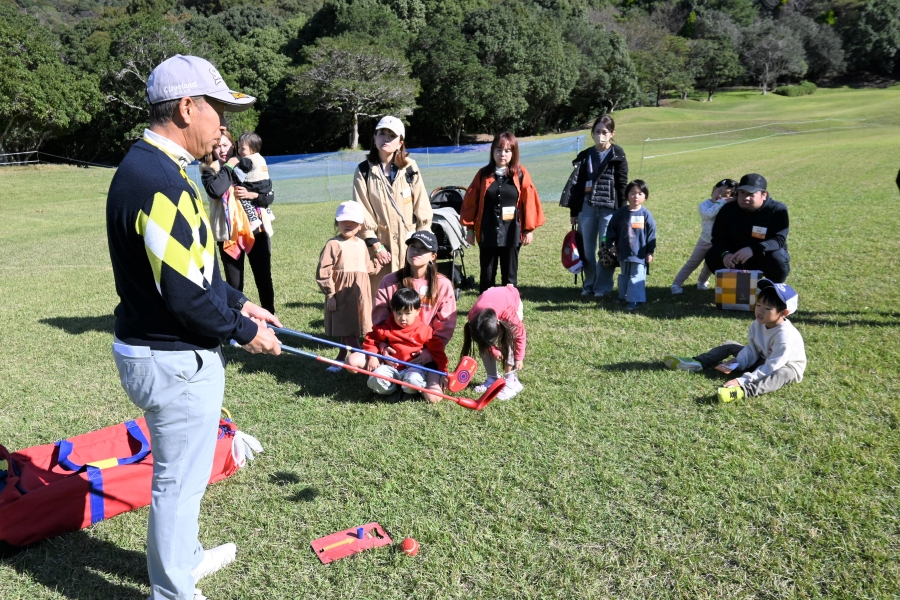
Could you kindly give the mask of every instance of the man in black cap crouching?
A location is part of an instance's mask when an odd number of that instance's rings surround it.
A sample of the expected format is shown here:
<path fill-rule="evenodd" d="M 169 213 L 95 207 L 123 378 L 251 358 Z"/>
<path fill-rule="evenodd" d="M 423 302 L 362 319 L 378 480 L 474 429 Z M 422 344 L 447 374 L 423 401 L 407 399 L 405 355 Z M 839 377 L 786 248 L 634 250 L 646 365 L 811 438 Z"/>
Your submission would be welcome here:
<path fill-rule="evenodd" d="M 763 271 L 766 278 L 776 283 L 784 283 L 790 271 L 790 259 L 786 244 L 789 228 L 788 208 L 784 205 L 768 196 L 766 179 L 758 174 L 746 174 L 739 182 L 737 201 L 725 205 L 716 217 L 712 232 L 712 246 L 705 258 L 706 265 L 713 272 L 722 268 L 756 270 Z"/>

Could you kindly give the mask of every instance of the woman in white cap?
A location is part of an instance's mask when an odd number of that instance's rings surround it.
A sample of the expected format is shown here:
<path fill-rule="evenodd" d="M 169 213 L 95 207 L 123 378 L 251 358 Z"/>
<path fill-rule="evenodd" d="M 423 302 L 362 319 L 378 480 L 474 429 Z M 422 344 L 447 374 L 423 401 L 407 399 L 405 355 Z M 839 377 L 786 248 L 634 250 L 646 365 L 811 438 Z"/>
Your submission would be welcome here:
<path fill-rule="evenodd" d="M 406 261 L 405 242 L 417 230 L 431 230 L 432 211 L 427 192 L 417 165 L 409 156 L 405 147 L 405 127 L 397 117 L 385 116 L 377 124 L 372 147 L 365 161 L 359 164 L 354 175 L 353 200 L 361 205 L 365 213 L 362 236 L 367 245 L 374 248 L 381 268 L 371 276 L 371 289 L 375 290 L 386 275 L 402 268 Z"/>
<path fill-rule="evenodd" d="M 372 330 L 372 294 L 368 277 L 382 266 L 372 257 L 365 243 L 358 236 L 364 221 L 364 212 L 359 203 L 348 201 L 338 205 L 335 217 L 336 236 L 329 240 L 321 252 L 317 272 L 317 283 L 326 297 L 324 316 L 325 335 L 339 337 L 344 346 L 359 347 L 359 337 Z M 343 347 L 335 360 L 345 360 L 347 351 Z M 342 368 L 333 364 L 326 371 L 336 373 Z"/>

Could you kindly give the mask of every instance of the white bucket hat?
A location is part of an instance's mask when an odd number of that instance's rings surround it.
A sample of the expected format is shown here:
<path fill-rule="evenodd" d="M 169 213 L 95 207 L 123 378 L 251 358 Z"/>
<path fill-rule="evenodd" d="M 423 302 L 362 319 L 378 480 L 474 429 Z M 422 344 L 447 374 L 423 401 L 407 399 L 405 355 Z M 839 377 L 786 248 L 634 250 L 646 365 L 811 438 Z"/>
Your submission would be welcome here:
<path fill-rule="evenodd" d="M 399 136 L 405 138 L 405 126 L 398 118 L 391 116 L 384 116 L 378 123 L 374 131 L 381 129 L 387 129 L 393 132 Z"/>
<path fill-rule="evenodd" d="M 364 212 L 362 207 L 357 201 L 347 201 L 340 204 L 337 209 L 335 218 L 337 222 L 344 221 L 351 221 L 360 224 L 364 224 Z"/>

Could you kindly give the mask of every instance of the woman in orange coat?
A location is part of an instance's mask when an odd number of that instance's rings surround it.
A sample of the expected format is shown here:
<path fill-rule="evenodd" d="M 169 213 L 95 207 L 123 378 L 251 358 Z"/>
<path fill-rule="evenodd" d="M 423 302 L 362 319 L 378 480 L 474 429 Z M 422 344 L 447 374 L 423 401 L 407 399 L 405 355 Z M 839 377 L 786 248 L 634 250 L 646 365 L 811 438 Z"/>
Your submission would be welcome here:
<path fill-rule="evenodd" d="M 532 243 L 534 229 L 546 223 L 537 191 L 528 172 L 519 162 L 519 152 L 517 139 L 510 131 L 496 135 L 491 145 L 490 160 L 484 168 L 480 169 L 466 192 L 461 211 L 461 223 L 467 227 L 467 240 L 470 245 L 477 240 L 479 246 L 481 272 L 480 277 L 479 294 L 496 285 L 496 272 L 499 261 L 501 272 L 501 286 L 517 284 L 518 258 L 520 247 Z"/>

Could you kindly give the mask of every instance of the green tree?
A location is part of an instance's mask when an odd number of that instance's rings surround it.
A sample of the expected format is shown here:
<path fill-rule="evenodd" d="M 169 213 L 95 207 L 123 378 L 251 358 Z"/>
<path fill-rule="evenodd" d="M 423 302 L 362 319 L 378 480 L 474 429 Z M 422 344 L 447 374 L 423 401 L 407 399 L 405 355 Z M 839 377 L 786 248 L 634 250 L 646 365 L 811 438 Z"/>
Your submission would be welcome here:
<path fill-rule="evenodd" d="M 806 75 L 810 80 L 817 81 L 826 77 L 843 74 L 845 66 L 845 57 L 841 38 L 830 25 L 818 23 L 808 17 L 796 12 L 791 12 L 779 19 L 778 23 L 787 27 L 800 39 L 804 49 L 808 66 L 808 71 Z"/>
<path fill-rule="evenodd" d="M 85 75 L 64 64 L 56 49 L 57 41 L 49 29 L 42 27 L 37 20 L 6 6 L 0 6 L 0 153 L 41 147 L 44 142 L 90 120 L 100 103 L 96 78 Z"/>
<path fill-rule="evenodd" d="M 846 18 L 838 22 L 846 22 L 843 26 L 843 37 L 854 67 L 861 69 L 870 70 L 887 75 L 896 73 L 900 64 L 900 0 L 867 0 L 860 5 L 846 11 Z"/>
<path fill-rule="evenodd" d="M 691 61 L 698 84 L 708 91 L 708 101 L 712 101 L 713 95 L 721 85 L 733 80 L 743 74 L 744 70 L 731 39 L 723 36 L 718 38 L 695 40 L 691 42 Z"/>
<path fill-rule="evenodd" d="M 639 50 L 633 53 L 633 57 L 642 88 L 655 94 L 656 100 L 656 106 L 660 106 L 660 100 L 663 92 L 672 89 L 682 90 L 693 83 L 693 79 L 689 64 L 690 48 L 686 39 L 671 35 L 665 35 L 655 47 L 645 50 Z"/>
<path fill-rule="evenodd" d="M 530 21 L 526 24 L 528 65 L 527 70 L 527 87 L 525 98 L 528 105 L 525 115 L 525 122 L 528 129 L 533 132 L 538 133 L 557 127 L 564 106 L 569 102 L 571 93 L 578 81 L 579 52 L 577 48 L 565 39 L 564 22 L 547 14 L 537 12 L 532 14 Z"/>
<path fill-rule="evenodd" d="M 344 34 L 335 38 L 322 38 L 306 51 L 307 64 L 300 67 L 292 78 L 291 91 L 296 98 L 310 108 L 317 108 L 344 115 L 350 126 L 349 144 L 351 148 L 357 148 L 359 141 L 359 118 L 390 114 L 401 117 L 409 115 L 415 107 L 415 99 L 420 90 L 418 81 L 410 77 L 409 63 L 399 50 L 381 44 L 372 37 Z"/>
<path fill-rule="evenodd" d="M 802 42 L 787 27 L 777 24 L 769 19 L 761 19 L 744 30 L 740 53 L 742 61 L 747 71 L 761 87 L 764 96 L 771 85 L 775 84 L 778 78 L 784 76 L 802 77 L 808 71 Z"/>
<path fill-rule="evenodd" d="M 448 137 L 458 146 L 462 134 L 475 123 L 480 122 L 486 115 L 486 99 L 492 92 L 496 78 L 492 70 L 483 66 L 478 59 L 474 45 L 467 41 L 457 25 L 448 20 L 440 20 L 435 24 L 422 29 L 411 50 L 413 73 L 420 81 L 423 89 L 429 91 L 420 98 L 421 106 L 414 114 L 424 116 L 428 124 Z"/>
<path fill-rule="evenodd" d="M 578 126 L 602 113 L 633 105 L 638 101 L 640 94 L 635 69 L 627 49 L 624 37 L 620 34 L 608 31 L 602 26 L 592 24 L 582 17 L 569 20 L 567 39 L 576 48 L 577 79 L 566 106 L 568 115 L 561 125 L 565 127 Z"/>

